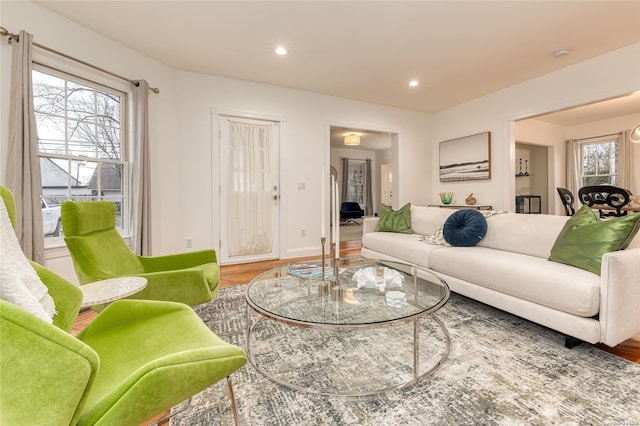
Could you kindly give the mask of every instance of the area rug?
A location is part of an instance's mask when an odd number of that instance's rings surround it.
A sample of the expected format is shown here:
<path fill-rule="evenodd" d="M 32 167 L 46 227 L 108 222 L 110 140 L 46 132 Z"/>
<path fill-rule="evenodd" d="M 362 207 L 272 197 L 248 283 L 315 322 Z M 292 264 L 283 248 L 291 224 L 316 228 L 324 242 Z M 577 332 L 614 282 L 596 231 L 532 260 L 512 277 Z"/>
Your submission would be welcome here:
<path fill-rule="evenodd" d="M 249 363 L 231 376 L 241 425 L 392 425 L 640 425 L 640 366 L 586 344 L 582 344 L 570 350 L 564 347 L 564 335 L 458 295 L 454 294 L 438 314 L 451 334 L 451 353 L 441 368 L 415 385 L 373 397 L 349 398 L 322 396 L 292 390 L 274 383 L 256 371 Z M 197 312 L 214 332 L 227 341 L 245 347 L 246 306 L 244 300 L 245 285 L 220 290 L 212 302 L 196 307 Z M 234 424 L 226 383 L 222 381 L 173 409 L 172 426 L 184 425 L 201 426 Z M 344 356 L 344 348 L 338 348 L 335 357 Z M 393 345 L 387 343 L 387 352 L 393 352 Z"/>

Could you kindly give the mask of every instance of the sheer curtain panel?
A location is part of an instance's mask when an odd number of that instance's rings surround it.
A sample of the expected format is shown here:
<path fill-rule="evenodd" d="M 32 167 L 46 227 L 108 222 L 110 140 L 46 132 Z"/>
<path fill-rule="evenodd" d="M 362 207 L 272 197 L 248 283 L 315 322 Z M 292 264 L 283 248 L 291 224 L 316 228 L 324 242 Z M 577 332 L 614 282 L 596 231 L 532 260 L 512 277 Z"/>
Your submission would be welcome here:
<path fill-rule="evenodd" d="M 626 189 L 630 189 L 631 183 L 632 157 L 630 136 L 631 132 L 629 129 L 625 131 L 621 132 L 619 139 L 619 165 L 618 186 Z"/>
<path fill-rule="evenodd" d="M 269 157 L 272 151 L 271 127 L 267 125 L 261 125 L 230 121 L 230 155 L 229 184 L 227 204 L 228 208 L 228 232 L 229 256 L 239 256 L 271 252 L 274 238 L 273 220 L 273 191 L 272 184 L 274 171 L 270 167 L 271 162 Z"/>
<path fill-rule="evenodd" d="M 366 175 L 365 179 L 366 189 L 365 187 L 366 193 L 366 199 L 365 214 L 369 216 L 373 214 L 372 179 L 372 160 L 367 158 L 366 163 Z"/>
<path fill-rule="evenodd" d="M 16 231 L 19 241 L 26 256 L 30 259 L 44 265 L 44 244 L 43 225 L 40 194 L 40 178 L 39 163 L 37 155 L 37 134 L 34 110 L 32 82 L 32 35 L 24 31 L 20 31 L 18 40 L 12 40 L 11 86 L 10 93 L 9 132 L 6 179 L 7 187 L 14 193 L 17 213 L 16 222 Z"/>
<path fill-rule="evenodd" d="M 573 139 L 567 140 L 566 151 L 566 188 L 568 189 L 577 197 L 579 187 L 582 186 L 580 175 L 580 143 Z"/>

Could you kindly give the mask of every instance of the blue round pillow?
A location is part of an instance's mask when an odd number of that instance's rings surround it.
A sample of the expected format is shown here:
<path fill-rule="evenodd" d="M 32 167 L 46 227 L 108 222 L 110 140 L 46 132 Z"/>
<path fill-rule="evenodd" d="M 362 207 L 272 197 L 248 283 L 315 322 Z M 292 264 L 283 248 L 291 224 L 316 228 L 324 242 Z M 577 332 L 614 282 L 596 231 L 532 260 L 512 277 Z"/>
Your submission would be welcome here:
<path fill-rule="evenodd" d="M 453 246 L 462 247 L 467 247 L 476 245 L 487 234 L 487 221 L 483 214 L 476 210 L 465 209 L 457 211 L 448 217 L 443 226 L 443 236 L 447 243 Z"/>

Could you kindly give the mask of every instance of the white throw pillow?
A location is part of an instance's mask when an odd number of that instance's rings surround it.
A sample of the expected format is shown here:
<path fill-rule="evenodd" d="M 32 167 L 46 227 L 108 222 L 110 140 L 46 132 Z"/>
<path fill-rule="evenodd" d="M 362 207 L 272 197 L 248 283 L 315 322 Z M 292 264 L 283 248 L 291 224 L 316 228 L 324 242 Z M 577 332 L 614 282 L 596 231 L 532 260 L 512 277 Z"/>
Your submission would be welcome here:
<path fill-rule="evenodd" d="M 10 221 L 4 201 L 0 201 L 0 298 L 9 302 L 23 309 L 49 323 L 53 322 L 52 318 L 55 314 L 55 308 L 54 301 L 48 293 L 48 289 L 42 282 L 22 251 Z"/>

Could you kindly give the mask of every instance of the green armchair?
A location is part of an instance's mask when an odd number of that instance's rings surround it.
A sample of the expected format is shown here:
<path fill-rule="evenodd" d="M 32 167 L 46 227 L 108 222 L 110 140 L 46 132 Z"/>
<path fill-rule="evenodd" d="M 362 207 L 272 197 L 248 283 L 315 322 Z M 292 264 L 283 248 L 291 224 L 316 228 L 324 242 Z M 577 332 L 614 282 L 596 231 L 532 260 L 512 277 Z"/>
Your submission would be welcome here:
<path fill-rule="evenodd" d="M 55 302 L 57 312 L 51 325 L 5 300 L 0 300 L 0 425 L 137 425 L 227 377 L 231 399 L 233 397 L 229 375 L 244 365 L 247 359 L 243 349 L 225 342 L 211 332 L 190 307 L 180 303 L 162 301 L 122 300 L 109 304 L 76 338 L 69 334 L 79 311 L 82 295 L 78 288 L 53 272 L 37 264 L 32 264 Z M 13 224 L 15 216 L 12 199 L 5 203 Z M 4 200 L 11 195 L 1 186 L 0 194 Z"/>
<path fill-rule="evenodd" d="M 139 256 L 132 252 L 115 227 L 115 204 L 111 202 L 94 202 L 63 202 L 61 209 L 62 224 L 66 244 L 70 252 L 78 279 L 81 284 L 122 276 L 139 276 L 147 279 L 148 284 L 145 289 L 129 297 L 133 299 L 161 300 L 185 303 L 192 306 L 210 301 L 217 292 L 220 274 L 215 250 L 204 250 L 172 255 L 152 257 Z"/>

